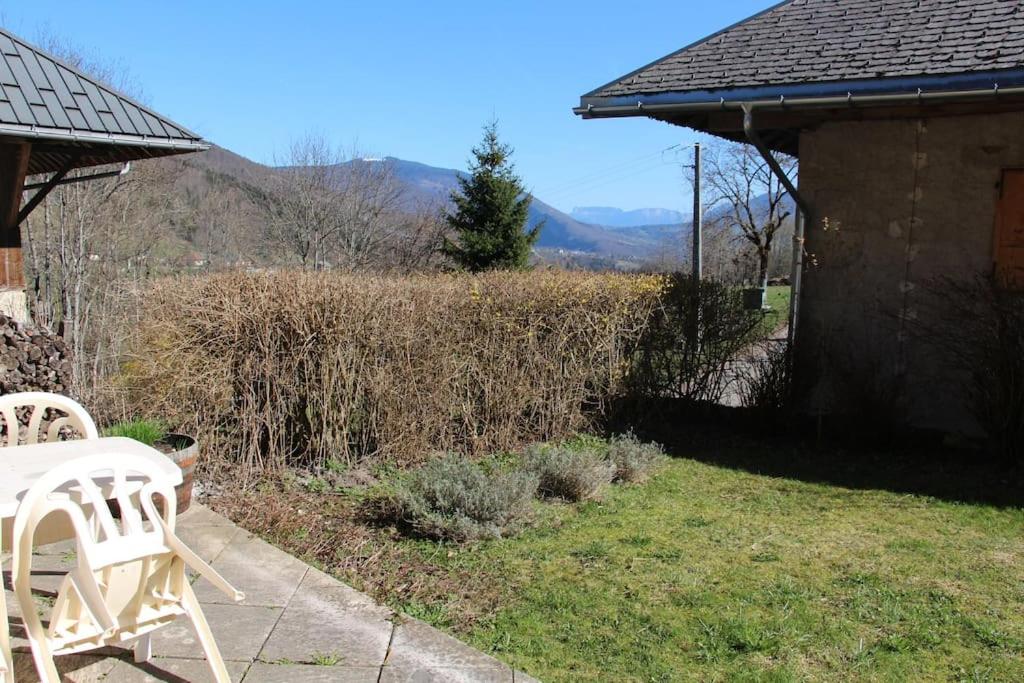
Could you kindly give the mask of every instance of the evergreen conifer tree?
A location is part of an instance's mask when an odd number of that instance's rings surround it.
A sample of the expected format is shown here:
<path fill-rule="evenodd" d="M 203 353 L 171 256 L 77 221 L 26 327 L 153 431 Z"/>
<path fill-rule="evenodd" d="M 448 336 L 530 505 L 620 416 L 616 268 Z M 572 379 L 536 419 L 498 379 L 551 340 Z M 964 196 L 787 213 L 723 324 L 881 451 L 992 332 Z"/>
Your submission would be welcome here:
<path fill-rule="evenodd" d="M 500 141 L 496 121 L 485 127 L 483 141 L 472 150 L 474 160 L 471 165 L 470 177 L 459 177 L 459 189 L 450 196 L 454 207 L 446 216 L 446 223 L 455 234 L 453 240 L 445 239 L 442 250 L 458 267 L 474 272 L 497 269 L 523 269 L 527 266 L 531 248 L 538 238 L 542 223 L 526 231 L 531 196 L 527 193 L 510 160 L 512 149 Z"/>

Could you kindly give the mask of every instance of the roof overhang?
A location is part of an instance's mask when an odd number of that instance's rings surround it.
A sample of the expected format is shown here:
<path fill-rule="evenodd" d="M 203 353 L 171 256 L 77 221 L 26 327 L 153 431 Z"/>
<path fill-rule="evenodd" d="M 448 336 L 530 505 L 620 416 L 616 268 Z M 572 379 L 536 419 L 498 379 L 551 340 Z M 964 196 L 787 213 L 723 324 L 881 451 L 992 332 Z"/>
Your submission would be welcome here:
<path fill-rule="evenodd" d="M 62 129 L 53 129 L 11 124 L 0 124 L 0 141 L 31 143 L 31 154 L 28 170 L 29 175 L 56 172 L 63 168 L 82 168 L 207 150 L 211 145 L 199 139 L 190 140 L 97 133 Z"/>
<path fill-rule="evenodd" d="M 583 96 L 575 113 L 586 119 L 643 116 L 684 126 L 731 139 L 743 140 L 743 107 L 757 110 L 766 145 L 773 149 L 795 155 L 798 151 L 799 131 L 826 121 L 881 118 L 915 118 L 926 116 L 1024 110 L 1024 68 L 950 75 L 783 85 L 764 85 L 716 90 L 646 93 L 616 97 Z"/>

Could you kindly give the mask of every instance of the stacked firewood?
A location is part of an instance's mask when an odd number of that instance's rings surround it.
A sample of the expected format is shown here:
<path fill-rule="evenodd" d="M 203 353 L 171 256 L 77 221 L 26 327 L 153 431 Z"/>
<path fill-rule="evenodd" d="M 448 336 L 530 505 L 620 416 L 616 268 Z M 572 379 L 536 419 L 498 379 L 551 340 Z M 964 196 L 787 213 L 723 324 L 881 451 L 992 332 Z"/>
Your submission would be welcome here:
<path fill-rule="evenodd" d="M 71 393 L 72 369 L 69 350 L 61 336 L 30 326 L 22 324 L 4 315 L 0 315 L 0 383 L 0 395 L 29 391 L 40 391 L 64 394 Z"/>

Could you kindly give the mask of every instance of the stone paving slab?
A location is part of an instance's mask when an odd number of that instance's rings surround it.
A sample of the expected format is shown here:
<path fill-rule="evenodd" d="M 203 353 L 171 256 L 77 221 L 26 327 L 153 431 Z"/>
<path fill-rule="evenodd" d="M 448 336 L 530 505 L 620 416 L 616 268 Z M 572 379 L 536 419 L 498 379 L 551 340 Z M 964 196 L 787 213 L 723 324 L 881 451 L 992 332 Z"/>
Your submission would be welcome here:
<path fill-rule="evenodd" d="M 393 612 L 324 573 L 271 546 L 204 507 L 196 505 L 178 518 L 178 533 L 201 556 L 246 594 L 246 601 L 237 605 L 200 578 L 194 585 L 233 681 L 240 683 L 337 683 L 532 682 L 531 678 L 417 620 Z M 204 655 L 187 617 L 153 633 L 153 659 L 148 664 L 135 664 L 128 648 L 109 648 L 89 654 L 60 657 L 56 660 L 65 680 L 72 683 L 203 682 L 212 680 Z M 75 562 L 73 543 L 62 543 L 40 549 L 34 559 L 33 587 L 38 589 L 37 602 L 43 610 L 65 571 Z M 16 636 L 22 635 L 20 613 L 11 593 L 7 593 L 18 683 L 37 682 L 28 643 Z"/>
<path fill-rule="evenodd" d="M 391 646 L 384 666 L 401 670 L 422 671 L 434 671 L 476 669 L 490 671 L 511 681 L 513 672 L 507 665 L 416 619 L 403 616 L 397 618 Z"/>
<path fill-rule="evenodd" d="M 306 564 L 274 547 L 248 532 L 239 531 L 210 564 L 227 580 L 245 593 L 245 604 L 252 606 L 283 607 L 287 606 L 309 568 Z M 232 604 L 233 600 L 206 581 L 198 581 L 195 586 L 196 595 L 203 604 Z"/>
<path fill-rule="evenodd" d="M 206 660 L 155 657 L 147 664 L 139 664 L 127 659 L 117 661 L 103 683 L 182 683 L 186 681 L 190 683 L 214 683 L 214 678 Z M 225 665 L 232 680 L 241 682 L 249 666 L 248 662 L 226 661 Z"/>
<path fill-rule="evenodd" d="M 235 527 L 215 526 L 179 526 L 176 533 L 188 547 L 196 553 L 200 558 L 209 563 L 214 562 L 223 552 L 237 535 L 245 532 Z"/>
<path fill-rule="evenodd" d="M 301 604 L 311 608 L 316 608 L 324 610 L 339 609 L 373 611 L 390 618 L 396 614 L 391 609 L 380 605 L 370 597 L 344 584 L 327 574 L 311 566 L 293 597 L 290 605 Z"/>
<path fill-rule="evenodd" d="M 282 665 L 256 662 L 250 668 L 244 680 L 247 683 L 377 683 L 380 677 L 380 667 L 319 666 L 315 665 L 287 664 Z"/>
<path fill-rule="evenodd" d="M 438 667 L 428 668 L 413 668 L 409 669 L 384 666 L 378 683 L 513 683 L 513 675 L 511 669 L 486 669 Z"/>
<path fill-rule="evenodd" d="M 281 608 L 270 608 L 261 606 L 204 604 L 202 608 L 224 659 L 250 662 L 258 657 L 263 646 L 273 630 L 282 612 Z M 153 654 L 157 656 L 183 658 L 197 658 L 203 656 L 201 646 L 188 618 L 180 617 L 174 623 L 153 632 L 152 641 Z"/>
<path fill-rule="evenodd" d="M 108 676 L 117 663 L 117 659 L 88 655 L 70 655 L 63 657 L 59 657 L 55 661 L 63 680 L 69 683 L 97 683 L 101 681 L 113 681 Z M 31 655 L 24 656 L 15 655 L 15 678 L 18 683 L 40 683 Z"/>
<path fill-rule="evenodd" d="M 178 524 L 189 527 L 216 526 L 234 528 L 239 528 L 232 521 L 202 505 L 197 504 L 193 504 L 187 511 L 178 516 Z"/>
<path fill-rule="evenodd" d="M 394 628 L 391 610 L 360 599 L 360 594 L 320 573 L 306 576 L 292 598 L 260 653 L 260 659 L 269 662 L 288 660 L 295 663 L 311 663 L 323 658 L 336 659 L 346 666 L 380 666 L 386 657 Z"/>

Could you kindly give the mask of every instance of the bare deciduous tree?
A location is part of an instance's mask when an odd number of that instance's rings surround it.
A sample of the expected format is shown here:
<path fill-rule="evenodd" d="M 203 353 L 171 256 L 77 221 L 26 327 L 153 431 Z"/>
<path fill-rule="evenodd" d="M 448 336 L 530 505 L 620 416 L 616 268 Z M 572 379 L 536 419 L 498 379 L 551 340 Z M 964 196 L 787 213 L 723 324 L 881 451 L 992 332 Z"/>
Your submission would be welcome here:
<path fill-rule="evenodd" d="M 444 261 L 440 251 L 447 228 L 445 207 L 441 201 L 418 204 L 415 208 L 398 212 L 394 219 L 395 230 L 389 231 L 388 239 L 381 261 L 381 267 L 388 270 L 404 273 L 438 269 Z"/>
<path fill-rule="evenodd" d="M 753 246 L 757 260 L 758 285 L 766 287 L 776 238 L 791 214 L 788 192 L 756 149 L 752 145 L 720 143 L 708 146 L 705 156 L 705 182 L 711 193 L 710 200 L 713 205 L 724 205 L 727 210 L 721 223 L 728 229 L 736 231 L 740 238 Z M 795 177 L 797 166 L 796 159 L 776 153 L 775 158 L 789 178 Z"/>
<path fill-rule="evenodd" d="M 271 178 L 272 189 L 264 198 L 271 216 L 267 236 L 287 251 L 304 269 L 321 270 L 331 267 L 351 270 L 365 268 L 374 263 L 393 231 L 401 197 L 401 189 L 387 161 L 360 158 L 355 154 L 346 154 L 333 148 L 323 136 L 309 134 L 293 142 L 286 157 Z"/>
<path fill-rule="evenodd" d="M 153 254 L 159 251 L 165 235 L 170 197 L 152 188 L 173 184 L 164 165 L 145 163 L 136 165 L 130 174 L 113 179 L 94 180 L 56 187 L 22 225 L 29 308 L 34 321 L 63 335 L 73 353 L 73 377 L 79 392 L 88 396 L 100 376 L 117 364 L 125 314 L 120 295 L 122 286 L 149 273 Z M 91 62 L 63 42 L 46 36 L 40 41 L 47 50 L 80 69 L 125 91 L 135 90 L 123 71 Z M 73 172 L 70 177 L 117 169 L 113 166 Z"/>

